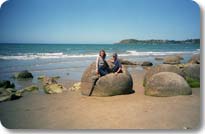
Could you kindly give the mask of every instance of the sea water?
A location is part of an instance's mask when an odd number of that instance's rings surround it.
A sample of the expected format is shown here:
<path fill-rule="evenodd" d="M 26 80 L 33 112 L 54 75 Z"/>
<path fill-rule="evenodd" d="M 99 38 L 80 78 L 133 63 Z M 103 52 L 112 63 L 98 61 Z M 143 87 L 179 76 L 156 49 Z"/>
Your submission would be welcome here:
<path fill-rule="evenodd" d="M 25 70 L 31 71 L 34 76 L 34 82 L 37 77 L 42 75 L 51 76 L 59 76 L 62 78 L 74 80 L 80 80 L 82 74 L 86 67 L 96 59 L 100 50 L 103 49 L 105 50 L 107 55 L 107 59 L 111 58 L 112 53 L 117 52 L 120 58 L 128 59 L 128 60 L 140 62 L 141 61 L 150 61 L 156 64 L 160 63 L 162 61 L 156 61 L 154 57 L 163 57 L 169 55 L 173 55 L 178 54 L 184 57 L 183 63 L 187 62 L 193 54 L 200 53 L 200 44 L 129 44 L 131 45 L 123 44 L 0 44 L 0 80 L 10 79 L 13 73 Z"/>

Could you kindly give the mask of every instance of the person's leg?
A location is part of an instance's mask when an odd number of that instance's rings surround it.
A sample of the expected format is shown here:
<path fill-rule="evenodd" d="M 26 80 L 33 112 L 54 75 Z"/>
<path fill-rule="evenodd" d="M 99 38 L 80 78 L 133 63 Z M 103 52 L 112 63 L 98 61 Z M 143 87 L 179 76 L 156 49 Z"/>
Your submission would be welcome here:
<path fill-rule="evenodd" d="M 119 68 L 118 66 L 114 66 L 112 69 L 113 72 L 117 72 Z"/>
<path fill-rule="evenodd" d="M 99 74 L 102 76 L 106 75 L 108 73 L 103 67 L 99 67 Z"/>

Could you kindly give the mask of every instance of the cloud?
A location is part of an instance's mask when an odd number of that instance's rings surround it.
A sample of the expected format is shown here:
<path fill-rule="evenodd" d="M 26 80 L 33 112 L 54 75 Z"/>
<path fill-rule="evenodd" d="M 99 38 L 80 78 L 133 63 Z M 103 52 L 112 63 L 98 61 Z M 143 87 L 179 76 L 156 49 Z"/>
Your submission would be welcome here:
<path fill-rule="evenodd" d="M 2 4 L 8 0 L 0 0 L 0 7 L 1 9 Z"/>

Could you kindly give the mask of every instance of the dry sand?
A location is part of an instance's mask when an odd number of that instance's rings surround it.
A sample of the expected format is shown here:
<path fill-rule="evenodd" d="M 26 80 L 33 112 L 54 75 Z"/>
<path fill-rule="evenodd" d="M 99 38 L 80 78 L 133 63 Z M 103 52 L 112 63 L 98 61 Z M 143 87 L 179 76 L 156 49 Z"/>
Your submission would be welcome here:
<path fill-rule="evenodd" d="M 133 76 L 135 93 L 128 95 L 124 95 L 109 97 L 90 97 L 82 96 L 79 91 L 67 91 L 62 94 L 56 94 L 50 95 L 34 93 L 28 94 L 18 100 L 0 103 L 0 118 L 3 125 L 8 128 L 19 128 L 64 129 L 190 129 L 197 128 L 200 124 L 200 89 L 193 89 L 193 94 L 189 96 L 161 97 L 152 97 L 144 95 L 144 89 L 142 85 L 143 78 L 145 71 L 136 71 L 131 75 Z M 72 84 L 66 84 L 67 88 Z"/>

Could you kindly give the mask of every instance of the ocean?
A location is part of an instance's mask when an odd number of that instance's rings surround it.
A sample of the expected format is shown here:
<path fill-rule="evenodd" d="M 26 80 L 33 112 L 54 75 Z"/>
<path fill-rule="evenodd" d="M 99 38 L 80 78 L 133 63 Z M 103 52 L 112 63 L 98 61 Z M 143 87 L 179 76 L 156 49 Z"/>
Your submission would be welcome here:
<path fill-rule="evenodd" d="M 29 70 L 34 76 L 34 83 L 37 81 L 37 77 L 42 75 L 51 76 L 59 76 L 62 78 L 74 80 L 80 80 L 82 74 L 88 65 L 94 61 L 98 55 L 99 50 L 104 49 L 107 54 L 107 59 L 109 59 L 112 53 L 117 52 L 120 58 L 127 59 L 133 61 L 150 61 L 156 64 L 160 63 L 162 61 L 156 61 L 154 57 L 162 57 L 168 55 L 172 55 L 179 54 L 184 57 L 183 63 L 187 62 L 188 60 L 193 54 L 200 53 L 200 44 L 129 44 L 131 45 L 121 44 L 0 44 L 0 79 L 2 80 L 11 79 L 12 74 L 24 70 Z"/>

